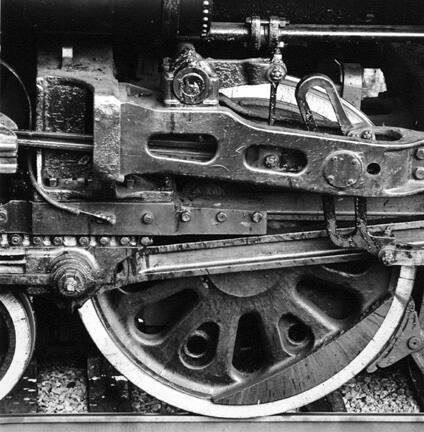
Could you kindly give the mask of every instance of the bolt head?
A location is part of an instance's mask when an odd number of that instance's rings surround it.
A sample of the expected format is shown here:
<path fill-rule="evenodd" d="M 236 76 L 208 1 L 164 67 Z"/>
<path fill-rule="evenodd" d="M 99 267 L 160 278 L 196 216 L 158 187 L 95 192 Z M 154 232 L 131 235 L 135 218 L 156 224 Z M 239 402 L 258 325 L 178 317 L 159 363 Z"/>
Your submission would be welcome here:
<path fill-rule="evenodd" d="M 423 180 L 424 178 L 424 167 L 419 167 L 415 170 L 414 175 L 417 180 Z"/>
<path fill-rule="evenodd" d="M 81 237 L 79 240 L 79 242 L 80 246 L 85 247 L 89 246 L 90 242 L 90 239 L 87 237 Z"/>
<path fill-rule="evenodd" d="M 145 224 L 152 224 L 154 221 L 154 216 L 152 212 L 148 211 L 149 212 L 144 213 L 142 217 L 142 222 Z"/>
<path fill-rule="evenodd" d="M 130 238 L 128 237 L 122 237 L 120 240 L 120 244 L 123 246 L 128 246 L 130 243 Z"/>
<path fill-rule="evenodd" d="M 60 237 L 55 237 L 53 240 L 53 244 L 56 246 L 60 246 L 63 245 L 63 239 Z"/>
<path fill-rule="evenodd" d="M 280 159 L 278 155 L 274 154 L 270 155 L 269 155 L 264 158 L 264 164 L 266 168 L 273 169 L 278 168 L 280 164 Z"/>
<path fill-rule="evenodd" d="M 260 212 L 256 212 L 252 214 L 251 218 L 254 223 L 258 223 L 262 222 L 262 221 L 264 217 L 262 213 Z"/>
<path fill-rule="evenodd" d="M 22 238 L 21 236 L 16 234 L 17 235 L 12 235 L 10 241 L 13 246 L 17 246 L 21 244 L 22 242 Z"/>
<path fill-rule="evenodd" d="M 216 220 L 221 223 L 225 222 L 227 219 L 227 214 L 224 212 L 218 212 L 216 215 Z"/>
<path fill-rule="evenodd" d="M 33 237 L 32 241 L 35 246 L 40 246 L 42 243 L 42 241 L 41 237 L 36 236 L 34 237 Z"/>
<path fill-rule="evenodd" d="M 183 211 L 180 215 L 180 219 L 183 223 L 187 223 L 190 222 L 192 217 L 190 212 L 188 211 Z"/>
<path fill-rule="evenodd" d="M 149 246 L 153 244 L 153 239 L 149 237 L 142 237 L 140 241 L 141 245 L 145 246 Z"/>
<path fill-rule="evenodd" d="M 7 212 L 8 211 L 3 210 L 1 211 L 0 212 L 0 223 L 3 223 L 7 222 L 8 217 Z"/>
<path fill-rule="evenodd" d="M 416 158 L 420 160 L 424 160 L 424 147 L 420 147 L 422 148 L 418 148 L 416 152 Z"/>
<path fill-rule="evenodd" d="M 414 336 L 410 338 L 407 343 L 409 348 L 410 349 L 414 351 L 421 349 L 423 348 L 424 343 L 423 339 L 418 336 Z"/>
<path fill-rule="evenodd" d="M 101 237 L 99 241 L 102 246 L 106 246 L 109 245 L 110 241 L 111 240 L 107 237 Z"/>

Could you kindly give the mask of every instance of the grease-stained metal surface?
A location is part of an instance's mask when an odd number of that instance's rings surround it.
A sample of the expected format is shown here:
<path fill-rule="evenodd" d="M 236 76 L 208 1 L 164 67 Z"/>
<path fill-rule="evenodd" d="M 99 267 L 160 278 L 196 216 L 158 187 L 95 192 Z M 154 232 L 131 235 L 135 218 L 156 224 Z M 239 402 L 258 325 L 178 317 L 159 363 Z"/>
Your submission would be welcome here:
<path fill-rule="evenodd" d="M 410 87 L 424 87 L 417 63 L 405 73 L 390 55 L 398 46 L 384 47 L 376 41 L 423 40 L 424 25 L 413 0 L 404 7 L 416 13 L 407 21 L 403 13 L 388 21 L 377 4 L 358 6 L 354 23 L 342 22 L 354 12 L 350 0 L 343 5 L 298 5 L 294 15 L 291 1 L 225 5 L 220 0 L 94 1 L 86 9 L 80 0 L 34 2 L 5 0 L 8 21 L 5 54 L 15 60 L 23 52 L 18 41 L 31 41 L 34 58 L 16 62 L 28 89 L 12 66 L 0 85 L 8 94 L 2 104 L 7 115 L 20 110 L 16 122 L 1 114 L 0 147 L 0 298 L 4 300 L 0 312 L 0 396 L 13 387 L 29 362 L 36 330 L 32 318 L 32 304 L 50 298 L 65 312 L 78 312 L 89 334 L 111 365 L 91 351 L 80 353 L 78 368 L 56 369 L 47 385 L 36 388 L 44 412 L 130 411 L 138 397 L 137 411 L 150 404 L 152 413 L 176 413 L 169 406 L 209 416 L 243 418 L 279 414 L 319 400 L 367 368 L 388 367 L 412 353 L 417 360 L 424 341 L 416 310 L 422 296 L 416 267 L 423 265 L 423 207 L 419 197 L 424 188 L 424 134 L 419 129 L 420 103 L 406 97 Z M 362 74 L 365 66 L 380 71 L 387 90 L 369 100 Z M 43 335 L 56 330 L 55 318 L 68 322 L 66 313 L 40 317 L 50 323 L 37 333 Z M 158 402 L 132 390 L 137 385 L 164 402 Z M 48 367 L 40 363 L 42 382 L 48 381 Z M 26 115 L 29 130 L 16 130 Z M 33 102 L 18 109 L 23 96 Z M 305 23 L 290 20 L 310 15 Z M 338 96 L 343 91 L 355 106 Z M 325 8 L 329 21 L 320 23 Z M 276 16 L 284 5 L 287 13 Z"/>

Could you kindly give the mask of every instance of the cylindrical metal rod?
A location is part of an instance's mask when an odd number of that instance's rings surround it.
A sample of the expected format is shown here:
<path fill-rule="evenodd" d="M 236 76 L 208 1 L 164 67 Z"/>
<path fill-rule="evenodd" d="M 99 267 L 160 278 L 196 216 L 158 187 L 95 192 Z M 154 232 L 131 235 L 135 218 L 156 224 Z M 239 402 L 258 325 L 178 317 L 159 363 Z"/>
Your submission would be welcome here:
<path fill-rule="evenodd" d="M 40 149 L 49 149 L 67 151 L 88 152 L 92 152 L 93 148 L 93 136 L 89 135 L 83 135 L 59 133 L 52 133 L 28 131 L 19 130 L 17 132 L 18 142 L 19 146 Z"/>
<path fill-rule="evenodd" d="M 311 38 L 332 39 L 356 38 L 365 39 L 409 40 L 418 39 L 424 39 L 424 26 L 395 26 L 377 25 L 373 26 L 363 25 L 336 25 L 290 24 L 279 28 L 279 37 L 281 41 L 293 39 Z M 209 40 L 231 40 L 236 41 L 249 39 L 250 35 L 249 25 L 244 23 L 213 22 L 208 36 Z M 267 38 L 268 28 L 267 24 L 262 24 L 262 36 Z"/>

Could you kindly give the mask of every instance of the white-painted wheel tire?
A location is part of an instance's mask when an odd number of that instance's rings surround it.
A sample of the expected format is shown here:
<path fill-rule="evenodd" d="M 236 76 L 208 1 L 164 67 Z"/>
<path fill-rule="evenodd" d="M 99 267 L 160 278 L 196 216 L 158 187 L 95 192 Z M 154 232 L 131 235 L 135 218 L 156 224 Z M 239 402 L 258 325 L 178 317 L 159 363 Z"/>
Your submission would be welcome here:
<path fill-rule="evenodd" d="M 35 323 L 34 316 L 30 302 L 25 295 L 15 295 L 8 291 L 0 292 L 0 300 L 1 316 L 4 323 L 7 323 L 8 332 L 7 351 L 0 365 L 0 400 L 6 396 L 14 387 L 18 382 L 24 373 L 31 359 L 35 342 Z"/>

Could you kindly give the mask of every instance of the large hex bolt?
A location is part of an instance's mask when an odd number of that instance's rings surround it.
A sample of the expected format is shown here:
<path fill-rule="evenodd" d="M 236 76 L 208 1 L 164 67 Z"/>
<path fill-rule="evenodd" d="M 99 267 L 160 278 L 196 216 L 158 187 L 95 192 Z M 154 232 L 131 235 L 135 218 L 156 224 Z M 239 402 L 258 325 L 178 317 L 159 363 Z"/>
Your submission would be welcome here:
<path fill-rule="evenodd" d="M 50 266 L 51 287 L 59 294 L 68 298 L 79 298 L 89 293 L 95 285 L 95 265 L 85 256 L 76 252 L 64 252 L 53 260 Z"/>

